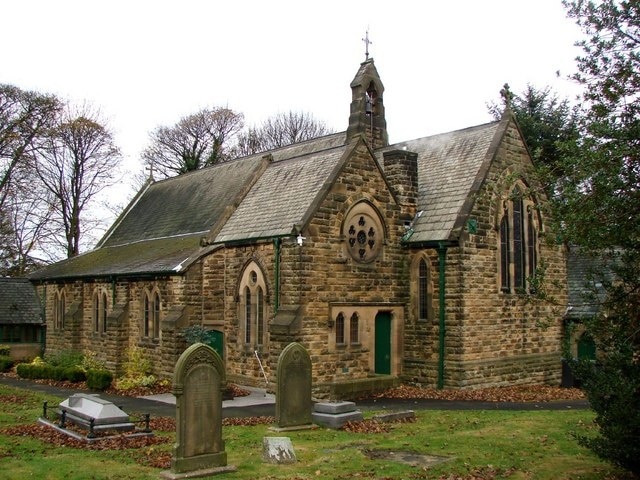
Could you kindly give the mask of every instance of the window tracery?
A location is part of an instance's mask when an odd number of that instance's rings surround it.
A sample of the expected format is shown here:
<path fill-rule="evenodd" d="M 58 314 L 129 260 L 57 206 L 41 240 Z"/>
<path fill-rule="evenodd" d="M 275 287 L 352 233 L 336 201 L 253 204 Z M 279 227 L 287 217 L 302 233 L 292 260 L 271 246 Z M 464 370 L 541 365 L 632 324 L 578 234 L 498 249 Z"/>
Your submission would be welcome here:
<path fill-rule="evenodd" d="M 505 293 L 523 292 L 528 291 L 532 293 L 534 288 L 530 285 L 530 279 L 534 277 L 536 273 L 538 258 L 538 238 L 539 224 L 536 207 L 534 200 L 526 196 L 522 186 L 516 185 L 511 191 L 508 199 L 503 201 L 499 229 L 499 261 L 500 289 Z"/>
<path fill-rule="evenodd" d="M 382 248 L 384 240 L 384 233 L 381 219 L 373 207 L 366 202 L 361 202 L 352 208 L 347 217 L 344 227 L 344 235 L 346 239 L 347 250 L 352 258 L 360 263 L 368 263 L 376 259 Z"/>
<path fill-rule="evenodd" d="M 266 285 L 262 271 L 256 262 L 252 261 L 245 268 L 241 277 L 239 287 L 240 299 L 241 303 L 240 308 L 240 326 L 242 334 L 242 338 L 245 345 L 259 346 L 263 346 L 266 342 L 268 335 L 266 320 Z"/>
<path fill-rule="evenodd" d="M 143 335 L 145 338 L 158 339 L 160 336 L 161 299 L 158 291 L 154 289 L 153 291 L 145 290 L 143 296 Z"/>

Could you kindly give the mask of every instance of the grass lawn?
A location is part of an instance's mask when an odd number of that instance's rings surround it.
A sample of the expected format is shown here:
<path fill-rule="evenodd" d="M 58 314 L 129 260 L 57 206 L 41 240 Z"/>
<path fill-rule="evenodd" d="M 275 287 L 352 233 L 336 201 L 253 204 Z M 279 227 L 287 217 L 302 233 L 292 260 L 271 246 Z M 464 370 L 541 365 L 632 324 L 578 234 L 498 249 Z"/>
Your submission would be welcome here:
<path fill-rule="evenodd" d="M 628 478 L 621 472 L 596 458 L 591 452 L 577 445 L 571 432 L 587 433 L 593 429 L 593 413 L 587 410 L 547 411 L 416 411 L 417 422 L 392 424 L 387 432 L 365 433 L 320 429 L 286 433 L 292 440 L 298 462 L 291 465 L 271 465 L 262 462 L 262 439 L 266 436 L 284 436 L 269 430 L 269 425 L 225 426 L 223 432 L 229 464 L 237 466 L 237 472 L 214 477 L 241 479 L 428 479 L 463 480 L 504 478 L 513 479 L 619 479 Z M 174 438 L 174 431 L 155 431 L 166 442 L 125 449 L 92 450 L 51 444 L 43 436 L 19 435 L 20 427 L 33 426 L 42 412 L 42 404 L 46 399 L 52 407 L 63 399 L 0 385 L 0 478 L 7 480 L 39 479 L 64 480 L 110 479 L 158 479 L 161 468 L 153 467 L 158 458 L 169 458 Z M 444 457 L 445 462 L 428 467 L 422 465 L 423 456 Z M 414 465 L 403 463 L 399 459 L 410 454 Z"/>

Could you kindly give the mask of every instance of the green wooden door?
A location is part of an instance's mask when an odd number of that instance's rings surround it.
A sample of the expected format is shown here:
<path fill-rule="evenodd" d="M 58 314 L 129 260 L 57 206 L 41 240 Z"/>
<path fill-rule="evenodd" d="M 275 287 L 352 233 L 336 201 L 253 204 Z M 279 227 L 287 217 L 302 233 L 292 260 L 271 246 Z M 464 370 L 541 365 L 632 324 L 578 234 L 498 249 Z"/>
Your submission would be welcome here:
<path fill-rule="evenodd" d="M 584 333 L 580 338 L 578 342 L 577 347 L 578 359 L 596 360 L 596 348 L 595 343 L 590 335 Z"/>
<path fill-rule="evenodd" d="M 211 330 L 207 332 L 206 341 L 205 343 L 212 348 L 219 354 L 220 358 L 224 361 L 224 333 L 221 331 L 215 330 Z"/>
<path fill-rule="evenodd" d="M 391 374 L 391 314 L 387 312 L 381 312 L 376 315 L 375 322 L 375 374 Z"/>

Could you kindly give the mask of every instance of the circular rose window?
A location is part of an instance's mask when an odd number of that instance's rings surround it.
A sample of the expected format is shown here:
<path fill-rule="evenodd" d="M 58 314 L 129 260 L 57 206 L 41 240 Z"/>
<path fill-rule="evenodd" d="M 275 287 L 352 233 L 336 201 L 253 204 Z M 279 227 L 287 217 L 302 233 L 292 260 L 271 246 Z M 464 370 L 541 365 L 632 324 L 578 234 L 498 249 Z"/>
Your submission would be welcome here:
<path fill-rule="evenodd" d="M 369 204 L 359 204 L 352 209 L 348 216 L 347 221 L 344 225 L 344 235 L 346 239 L 346 247 L 353 259 L 359 262 L 367 263 L 374 260 L 380 252 L 384 238 L 382 225 L 374 209 Z"/>

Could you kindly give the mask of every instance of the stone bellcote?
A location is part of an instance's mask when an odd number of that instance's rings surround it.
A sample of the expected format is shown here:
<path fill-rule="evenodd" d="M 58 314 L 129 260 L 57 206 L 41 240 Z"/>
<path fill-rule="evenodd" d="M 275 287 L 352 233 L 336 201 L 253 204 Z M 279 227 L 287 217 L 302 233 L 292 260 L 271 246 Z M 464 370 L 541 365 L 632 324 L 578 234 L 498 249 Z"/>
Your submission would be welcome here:
<path fill-rule="evenodd" d="M 347 131 L 347 143 L 362 134 L 372 149 L 388 146 L 388 138 L 383 100 L 384 87 L 372 59 L 367 59 L 360 67 L 355 77 L 350 85 L 352 90 L 352 99 L 350 109 L 349 125 Z"/>

